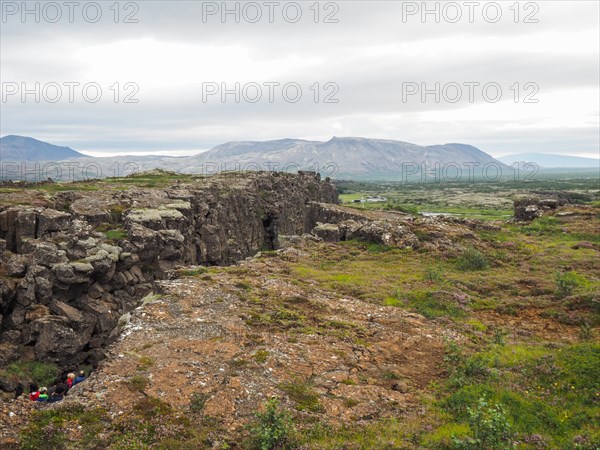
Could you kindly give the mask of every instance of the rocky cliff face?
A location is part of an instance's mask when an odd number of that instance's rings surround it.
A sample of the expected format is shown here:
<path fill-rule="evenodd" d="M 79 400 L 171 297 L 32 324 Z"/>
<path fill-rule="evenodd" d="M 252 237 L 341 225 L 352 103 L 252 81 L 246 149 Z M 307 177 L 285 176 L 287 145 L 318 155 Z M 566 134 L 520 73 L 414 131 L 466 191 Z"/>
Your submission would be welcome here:
<path fill-rule="evenodd" d="M 39 360 L 53 362 L 66 369 L 101 358 L 103 346 L 113 337 L 120 317 L 137 305 L 138 300 L 152 290 L 154 280 L 164 278 L 175 266 L 197 264 L 208 265 L 227 264 L 246 258 L 259 250 L 277 248 L 279 235 L 299 235 L 314 228 L 312 202 L 338 202 L 334 186 L 312 173 L 255 173 L 242 176 L 225 174 L 189 183 L 179 183 L 166 188 L 59 192 L 49 198 L 51 206 L 0 206 L 0 339 L 3 344 L 33 348 Z"/>

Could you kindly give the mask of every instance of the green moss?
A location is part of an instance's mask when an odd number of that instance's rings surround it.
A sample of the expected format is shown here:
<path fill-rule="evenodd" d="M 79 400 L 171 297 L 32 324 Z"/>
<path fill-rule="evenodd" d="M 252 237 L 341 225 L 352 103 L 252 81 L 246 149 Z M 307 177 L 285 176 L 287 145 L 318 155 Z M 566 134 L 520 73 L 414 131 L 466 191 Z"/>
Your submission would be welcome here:
<path fill-rule="evenodd" d="M 110 217 L 111 215 L 111 220 L 114 222 L 121 222 L 122 220 L 123 213 L 126 211 L 126 207 L 123 205 L 112 205 L 109 209 Z"/>
<path fill-rule="evenodd" d="M 29 382 L 34 382 L 41 386 L 47 386 L 53 383 L 60 372 L 57 366 L 53 364 L 34 361 L 21 361 L 23 360 L 11 363 L 5 368 L 0 371 L 0 376 L 24 383 Z"/>
<path fill-rule="evenodd" d="M 135 375 L 128 380 L 128 385 L 131 389 L 135 391 L 144 392 L 150 383 L 150 382 L 149 378 L 143 375 Z"/>
<path fill-rule="evenodd" d="M 456 439 L 468 437 L 471 431 L 467 423 L 446 423 L 436 429 L 431 433 L 424 436 L 421 443 L 425 448 L 436 449 L 449 448 L 447 449 L 453 448 Z"/>
<path fill-rule="evenodd" d="M 32 415 L 28 424 L 21 432 L 21 448 L 25 450 L 50 449 L 62 449 L 67 447 L 68 439 L 67 425 L 80 427 L 79 442 L 81 448 L 90 448 L 96 444 L 98 434 L 103 428 L 108 418 L 106 412 L 100 408 L 87 408 L 77 404 L 62 404 L 56 408 L 35 411 Z"/>
<path fill-rule="evenodd" d="M 178 274 L 183 277 L 193 277 L 207 273 L 207 269 L 203 267 L 197 267 L 199 268 L 187 269 L 182 269 L 178 271 Z"/>
<path fill-rule="evenodd" d="M 563 273 L 558 271 L 555 277 L 556 289 L 556 293 L 557 297 L 562 298 L 572 294 L 576 288 L 585 288 L 590 285 L 585 276 L 581 275 L 574 271 L 571 271 Z"/>
<path fill-rule="evenodd" d="M 397 380 L 401 378 L 394 372 L 390 371 L 389 371 L 384 371 L 382 374 L 382 378 L 386 380 Z"/>
<path fill-rule="evenodd" d="M 155 360 L 152 358 L 147 356 L 143 356 L 139 358 L 138 366 L 138 370 L 147 370 L 151 367 L 155 365 Z"/>
<path fill-rule="evenodd" d="M 397 298 L 393 297 L 389 297 L 385 299 L 383 303 L 386 306 L 393 306 L 395 307 L 400 306 L 402 305 L 402 301 Z"/>
<path fill-rule="evenodd" d="M 265 363 L 270 353 L 269 351 L 265 350 L 259 350 L 253 355 L 253 359 L 257 362 L 261 364 Z"/>
<path fill-rule="evenodd" d="M 486 325 L 475 319 L 468 319 L 466 323 L 470 325 L 475 331 L 484 332 L 486 331 L 487 327 Z"/>
<path fill-rule="evenodd" d="M 460 303 L 453 294 L 443 291 L 413 291 L 406 295 L 408 303 L 414 310 L 428 318 L 432 319 L 445 316 L 455 318 L 464 317 L 466 313 L 465 305 Z"/>
<path fill-rule="evenodd" d="M 296 381 L 287 382 L 281 383 L 278 387 L 287 394 L 290 399 L 296 403 L 296 407 L 299 411 L 318 412 L 322 412 L 323 408 L 319 401 L 319 395 L 312 390 L 311 386 L 303 382 Z"/>
<path fill-rule="evenodd" d="M 104 233 L 107 239 L 112 242 L 115 243 L 128 237 L 128 235 L 126 231 L 122 229 L 112 229 L 114 230 L 109 230 Z"/>
<path fill-rule="evenodd" d="M 318 450 L 329 450 L 350 449 L 363 450 L 380 449 L 385 450 L 418 448 L 418 441 L 423 423 L 409 417 L 404 417 L 400 420 L 396 419 L 384 419 L 371 421 L 363 425 L 351 424 L 338 427 L 331 427 L 321 424 L 317 424 L 303 433 L 306 448 Z"/>
<path fill-rule="evenodd" d="M 528 234 L 551 235 L 561 233 L 560 224 L 557 218 L 553 217 L 541 217 L 536 219 L 529 224 L 521 228 L 521 232 Z"/>
<path fill-rule="evenodd" d="M 433 283 L 437 283 L 442 282 L 444 278 L 443 273 L 443 268 L 438 265 L 436 266 L 432 265 L 428 265 L 425 270 L 424 276 L 424 280 Z"/>

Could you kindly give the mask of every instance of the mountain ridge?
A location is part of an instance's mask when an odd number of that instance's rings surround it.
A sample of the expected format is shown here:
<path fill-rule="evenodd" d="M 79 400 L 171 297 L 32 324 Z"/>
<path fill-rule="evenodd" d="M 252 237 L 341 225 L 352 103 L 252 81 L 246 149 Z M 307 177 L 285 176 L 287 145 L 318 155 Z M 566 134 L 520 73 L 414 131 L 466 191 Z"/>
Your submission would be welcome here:
<path fill-rule="evenodd" d="M 0 159 L 8 161 L 55 161 L 63 159 L 79 158 L 87 156 L 69 147 L 54 145 L 31 137 L 14 135 L 8 135 L 0 138 Z"/>
<path fill-rule="evenodd" d="M 455 167 L 468 163 L 483 165 L 496 164 L 504 170 L 505 165 L 488 154 L 471 145 L 455 143 L 424 146 L 401 141 L 355 137 L 334 137 L 327 141 L 312 141 L 296 139 L 287 139 L 267 141 L 244 141 L 230 142 L 217 146 L 206 152 L 183 158 L 185 165 L 181 169 L 187 173 L 203 170 L 204 165 L 218 163 L 231 169 L 253 164 L 266 165 L 274 162 L 305 167 L 315 167 L 319 169 L 325 166 L 335 166 L 337 174 L 347 177 L 374 178 L 396 177 L 411 168 L 424 165 L 428 168 L 443 167 L 450 165 Z"/>
<path fill-rule="evenodd" d="M 162 169 L 190 173 L 213 173 L 218 166 L 218 171 L 229 170 L 313 170 L 329 176 L 362 179 L 391 179 L 404 178 L 406 174 L 417 171 L 417 177 L 432 169 L 440 176 L 444 172 L 469 171 L 469 166 L 482 168 L 491 164 L 503 171 L 509 168 L 483 151 L 469 144 L 452 143 L 423 146 L 407 142 L 387 139 L 375 139 L 360 137 L 333 137 L 326 141 L 287 138 L 263 141 L 231 141 L 218 145 L 207 151 L 190 156 L 176 157 L 158 155 L 111 157 L 94 157 L 85 155 L 67 147 L 54 146 L 32 138 L 17 136 L 2 137 L 2 160 L 7 161 L 57 161 L 76 158 L 83 163 L 105 164 L 107 169 L 114 162 L 134 162 L 140 170 Z"/>
<path fill-rule="evenodd" d="M 544 168 L 600 168 L 600 159 L 566 155 L 560 154 L 538 153 L 520 153 L 499 157 L 497 159 L 506 164 L 511 164 L 515 162 L 533 162 Z"/>

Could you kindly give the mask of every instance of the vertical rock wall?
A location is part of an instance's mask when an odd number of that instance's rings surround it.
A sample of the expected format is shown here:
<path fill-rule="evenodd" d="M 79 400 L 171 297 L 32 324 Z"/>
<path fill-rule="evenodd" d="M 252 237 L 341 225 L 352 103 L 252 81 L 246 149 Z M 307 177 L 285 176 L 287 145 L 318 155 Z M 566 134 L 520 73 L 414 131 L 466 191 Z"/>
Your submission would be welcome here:
<path fill-rule="evenodd" d="M 136 306 L 137 300 L 151 291 L 153 280 L 163 278 L 167 271 L 177 266 L 195 264 L 211 265 L 232 263 L 263 249 L 277 248 L 279 235 L 301 234 L 313 227 L 310 202 L 338 202 L 334 185 L 312 173 L 253 173 L 215 176 L 195 183 L 174 185 L 166 189 L 138 189 L 83 192 L 73 191 L 58 193 L 53 196 L 54 208 L 27 206 L 0 207 L 0 342 L 8 345 L 33 347 L 37 358 L 68 368 L 87 360 L 92 361 L 102 356 L 102 348 L 111 338 L 120 316 Z"/>

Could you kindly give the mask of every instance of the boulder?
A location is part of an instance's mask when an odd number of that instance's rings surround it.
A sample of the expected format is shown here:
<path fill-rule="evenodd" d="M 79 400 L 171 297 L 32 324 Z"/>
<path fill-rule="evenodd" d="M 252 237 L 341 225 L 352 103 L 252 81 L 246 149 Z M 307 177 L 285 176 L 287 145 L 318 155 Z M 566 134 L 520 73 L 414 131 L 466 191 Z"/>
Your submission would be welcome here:
<path fill-rule="evenodd" d="M 0 344 L 0 367 L 6 367 L 9 363 L 18 359 L 21 353 L 20 349 L 17 345 L 7 344 Z"/>
<path fill-rule="evenodd" d="M 69 208 L 70 212 L 75 216 L 93 227 L 95 227 L 103 223 L 110 221 L 110 213 L 106 210 L 109 206 L 104 199 L 88 195 L 73 201 Z"/>
<path fill-rule="evenodd" d="M 115 267 L 114 255 L 109 253 L 103 249 L 99 249 L 96 253 L 86 257 L 83 261 L 91 264 L 93 273 L 99 274 L 106 275 Z"/>
<path fill-rule="evenodd" d="M 7 266 L 7 275 L 13 277 L 21 277 L 25 275 L 27 268 L 28 257 L 25 255 L 13 255 L 8 259 Z"/>
<path fill-rule="evenodd" d="M 88 295 L 92 298 L 100 298 L 104 293 L 104 289 L 100 283 L 99 282 L 95 282 L 88 290 Z"/>
<path fill-rule="evenodd" d="M 325 242 L 339 242 L 341 239 L 341 233 L 340 229 L 338 225 L 328 223 L 328 224 L 317 223 L 317 227 L 313 228 L 312 233 L 316 236 L 320 238 Z"/>
<path fill-rule="evenodd" d="M 160 259 L 167 260 L 179 260 L 182 258 L 183 254 L 185 238 L 178 230 L 161 230 L 160 232 L 162 239 L 161 250 L 159 254 Z"/>
<path fill-rule="evenodd" d="M 513 208 L 514 212 L 514 221 L 529 222 L 541 216 L 547 212 L 556 209 L 560 204 L 558 199 L 533 197 L 528 197 L 524 198 L 519 198 L 514 200 Z"/>
<path fill-rule="evenodd" d="M 221 242 L 217 233 L 217 227 L 210 225 L 205 225 L 200 228 L 201 242 L 200 249 L 201 262 L 211 263 L 213 264 L 217 263 L 221 260 L 222 252 L 222 247 Z"/>
<path fill-rule="evenodd" d="M 98 299 L 88 299 L 85 303 L 84 308 L 85 312 L 96 318 L 95 325 L 95 331 L 99 333 L 108 334 L 116 325 L 120 315 L 115 304 L 109 301 L 105 297 Z"/>
<path fill-rule="evenodd" d="M 137 254 L 133 254 L 129 252 L 122 252 L 119 256 L 119 260 L 115 268 L 119 271 L 126 270 L 130 268 L 139 262 L 139 257 Z"/>
<path fill-rule="evenodd" d="M 160 246 L 162 242 L 161 235 L 158 231 L 155 231 L 137 223 L 133 223 L 128 232 L 129 240 L 133 246 L 134 251 L 142 261 L 152 261 L 156 259 L 161 249 Z"/>
<path fill-rule="evenodd" d="M 51 209 L 44 209 L 38 216 L 38 237 L 44 236 L 48 233 L 61 231 L 67 229 L 71 218 L 71 214 Z"/>
<path fill-rule="evenodd" d="M 14 220 L 16 250 L 18 254 L 23 253 L 22 249 L 24 241 L 31 237 L 35 240 L 37 228 L 37 219 L 38 215 L 34 209 L 27 209 L 19 211 Z"/>
<path fill-rule="evenodd" d="M 73 365 L 79 363 L 82 358 L 81 352 L 90 339 L 92 328 L 83 332 L 78 332 L 69 326 L 69 319 L 61 316 L 47 316 L 32 323 L 32 328 L 33 334 L 37 336 L 35 347 L 35 353 L 37 358 L 42 361 L 55 363 L 61 366 Z"/>
<path fill-rule="evenodd" d="M 85 322 L 86 319 L 82 312 L 71 306 L 63 302 L 57 300 L 53 300 L 50 305 L 50 310 L 55 314 L 67 318 L 71 326 L 76 326 Z"/>
<path fill-rule="evenodd" d="M 352 220 L 349 224 L 344 222 L 339 226 L 345 230 L 345 240 L 356 239 L 388 246 L 401 247 L 408 247 L 417 248 L 419 245 L 419 240 L 415 234 L 403 225 L 398 224 L 385 221 L 374 221 L 360 224 Z"/>
<path fill-rule="evenodd" d="M 56 244 L 52 242 L 39 239 L 30 239 L 25 242 L 22 249 L 23 253 L 30 255 L 29 260 L 36 264 L 48 266 L 59 263 L 65 263 L 69 261 L 64 250 L 59 250 Z"/>

